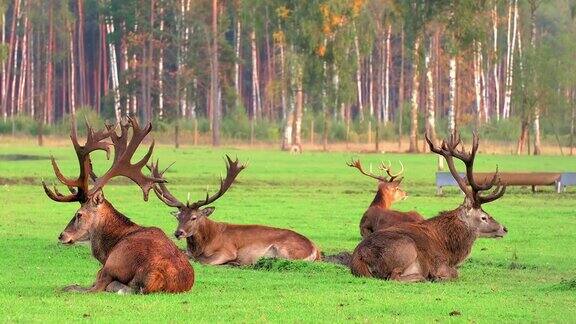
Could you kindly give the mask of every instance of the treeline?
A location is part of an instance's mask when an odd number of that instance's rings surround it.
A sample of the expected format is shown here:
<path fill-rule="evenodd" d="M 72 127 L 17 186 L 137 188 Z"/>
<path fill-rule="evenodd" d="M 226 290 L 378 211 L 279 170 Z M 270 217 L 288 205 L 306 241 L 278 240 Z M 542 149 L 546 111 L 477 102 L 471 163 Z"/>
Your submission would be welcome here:
<path fill-rule="evenodd" d="M 226 135 L 239 127 L 251 137 L 277 136 L 285 150 L 302 145 L 302 128 L 319 134 L 325 145 L 341 130 L 347 138 L 368 128 L 373 129 L 376 146 L 383 135 L 401 139 L 403 134 L 409 135 L 409 151 L 424 150 L 423 133 L 433 138 L 464 125 L 487 130 L 514 126 L 518 153 L 528 151 L 532 142 L 534 154 L 540 153 L 542 136 L 548 135 L 560 143 L 573 146 L 576 114 L 576 7 L 573 0 L 486 0 L 482 1 L 320 0 L 152 0 L 142 1 L 54 0 L 50 1 L 0 0 L 2 16 L 0 110 L 4 124 L 24 117 L 50 126 L 82 109 L 90 109 L 103 118 L 114 120 L 126 115 L 138 116 L 142 120 L 201 124 L 211 135 L 213 145 L 219 144 L 223 127 Z"/>

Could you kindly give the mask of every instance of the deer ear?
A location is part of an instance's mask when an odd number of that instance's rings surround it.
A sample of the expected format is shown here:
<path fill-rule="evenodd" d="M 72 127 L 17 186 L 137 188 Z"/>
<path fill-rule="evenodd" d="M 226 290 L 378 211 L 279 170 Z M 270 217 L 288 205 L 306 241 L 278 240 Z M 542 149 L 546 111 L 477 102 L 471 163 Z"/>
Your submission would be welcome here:
<path fill-rule="evenodd" d="M 205 208 L 200 211 L 202 216 L 207 217 L 209 216 L 214 212 L 215 208 L 216 207 L 207 207 Z"/>

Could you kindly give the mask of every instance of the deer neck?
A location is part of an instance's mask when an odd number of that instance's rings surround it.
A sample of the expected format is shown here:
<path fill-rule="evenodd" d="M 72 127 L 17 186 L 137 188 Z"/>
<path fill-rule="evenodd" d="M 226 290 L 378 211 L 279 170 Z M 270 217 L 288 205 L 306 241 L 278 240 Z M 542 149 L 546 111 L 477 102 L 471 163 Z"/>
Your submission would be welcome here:
<path fill-rule="evenodd" d="M 92 247 L 92 255 L 103 264 L 105 263 L 109 255 L 117 243 L 127 235 L 141 228 L 141 227 L 133 222 L 114 208 L 106 199 L 100 206 L 100 220 L 91 234 L 90 242 Z"/>
<path fill-rule="evenodd" d="M 464 212 L 464 208 L 458 208 L 448 212 L 444 212 L 428 221 L 429 223 L 435 230 L 438 235 L 439 241 L 448 253 L 448 260 L 451 266 L 457 266 L 467 258 L 471 251 L 474 242 L 476 238 L 476 233 L 467 226 L 460 218 L 460 214 Z"/>
<path fill-rule="evenodd" d="M 187 248 L 190 254 L 195 258 L 203 254 L 205 248 L 214 240 L 222 230 L 223 224 L 215 221 L 213 221 L 206 217 L 203 217 L 199 222 L 198 226 L 195 232 L 190 236 L 186 238 L 187 242 Z"/>
<path fill-rule="evenodd" d="M 371 207 L 378 207 L 384 209 L 388 209 L 390 208 L 392 204 L 392 200 L 386 193 L 384 189 L 380 186 L 379 186 L 375 196 L 370 206 Z"/>

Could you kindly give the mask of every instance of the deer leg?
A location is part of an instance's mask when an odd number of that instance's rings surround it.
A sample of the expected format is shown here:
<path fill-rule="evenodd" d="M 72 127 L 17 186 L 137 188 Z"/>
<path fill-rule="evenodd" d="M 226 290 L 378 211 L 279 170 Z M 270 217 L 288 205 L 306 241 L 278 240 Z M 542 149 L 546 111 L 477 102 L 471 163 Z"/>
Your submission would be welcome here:
<path fill-rule="evenodd" d="M 111 283 L 107 285 L 105 291 L 110 292 L 117 293 L 121 295 L 127 294 L 131 294 L 135 291 L 132 288 L 118 281 L 112 281 Z"/>
<path fill-rule="evenodd" d="M 421 273 L 421 268 L 418 262 L 414 262 L 408 267 L 403 269 L 399 268 L 394 269 L 391 274 L 390 279 L 403 282 L 414 282 L 425 281 L 425 277 Z"/>
<path fill-rule="evenodd" d="M 109 283 L 112 282 L 112 277 L 106 274 L 104 270 L 102 269 L 97 272 L 97 279 L 95 283 L 91 287 L 87 288 L 76 284 L 70 285 L 63 288 L 62 291 L 67 292 L 87 292 L 104 291 Z"/>
<path fill-rule="evenodd" d="M 72 284 L 74 285 L 70 285 L 63 288 L 62 289 L 63 292 L 85 292 L 90 288 L 83 287 L 77 284 Z"/>
<path fill-rule="evenodd" d="M 402 282 L 418 282 L 425 281 L 425 278 L 419 273 L 411 273 L 413 274 L 402 275 L 395 277 L 391 277 L 392 280 L 394 280 Z"/>
<path fill-rule="evenodd" d="M 199 262 L 204 263 L 202 264 L 217 265 L 221 265 L 236 260 L 236 255 L 233 253 L 226 251 L 218 251 L 220 252 L 216 252 L 211 255 L 207 257 L 206 256 L 202 256 L 198 258 Z"/>
<path fill-rule="evenodd" d="M 456 269 L 445 264 L 441 264 L 443 265 L 440 265 L 435 273 L 431 274 L 432 279 L 435 281 L 444 281 L 448 280 L 455 279 L 458 277 L 458 272 Z"/>
<path fill-rule="evenodd" d="M 91 288 L 86 291 L 89 292 L 98 292 L 105 291 L 107 287 L 110 283 L 114 281 L 112 276 L 103 268 L 98 272 L 96 281 Z"/>

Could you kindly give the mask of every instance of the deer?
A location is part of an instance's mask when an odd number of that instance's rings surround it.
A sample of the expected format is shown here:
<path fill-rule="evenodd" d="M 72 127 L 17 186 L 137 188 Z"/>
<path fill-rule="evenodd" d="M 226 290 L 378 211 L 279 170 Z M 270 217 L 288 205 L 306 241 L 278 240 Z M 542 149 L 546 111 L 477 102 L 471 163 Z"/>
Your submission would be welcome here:
<path fill-rule="evenodd" d="M 377 231 L 405 222 L 419 222 L 423 220 L 423 217 L 415 211 L 402 212 L 390 209 L 393 203 L 404 199 L 408 196 L 400 186 L 403 179 L 402 175 L 404 171 L 404 166 L 400 161 L 401 169 L 396 175 L 392 173 L 390 161 L 387 166 L 382 161 L 379 168 L 383 171 L 386 172 L 387 176 L 380 176 L 364 170 L 360 160 L 354 160 L 346 164 L 350 167 L 357 168 L 362 175 L 378 180 L 378 188 L 375 196 L 369 207 L 364 213 L 360 223 L 360 235 L 364 238 Z"/>
<path fill-rule="evenodd" d="M 96 275 L 96 280 L 90 287 L 86 288 L 76 285 L 67 286 L 62 290 L 70 292 L 98 292 L 107 291 L 121 294 L 134 293 L 141 293 L 145 294 L 159 292 L 177 293 L 189 291 L 194 283 L 194 271 L 185 254 L 184 255 L 160 228 L 140 226 L 118 211 L 104 196 L 103 188 L 111 179 L 121 176 L 129 178 L 141 188 L 145 202 L 154 184 L 164 182 L 164 179 L 151 177 L 143 174 L 142 169 L 150 159 L 154 146 L 154 141 L 142 159 L 132 165 L 131 158 L 153 126 L 149 123 L 142 129 L 135 119 L 129 118 L 114 125 L 106 125 L 104 130 L 94 131 L 87 122 L 87 139 L 84 145 L 79 144 L 74 120 L 70 137 L 79 162 L 80 169 L 78 178 L 68 178 L 63 175 L 53 156 L 51 160 L 52 166 L 58 180 L 71 191 L 67 196 L 59 192 L 55 184 L 51 190 L 42 180 L 43 188 L 48 197 L 57 202 L 77 202 L 81 205 L 58 238 L 61 244 L 70 245 L 80 242 L 90 242 L 92 255 L 103 265 Z M 115 149 L 111 167 L 101 176 L 96 176 L 93 171 L 90 155 L 93 151 L 104 150 L 109 159 L 111 146 Z M 133 131 L 129 141 L 129 130 Z M 119 126 L 120 136 L 116 133 Z"/>
<path fill-rule="evenodd" d="M 234 161 L 226 154 L 226 178 L 220 178 L 220 189 L 210 197 L 207 192 L 205 198 L 192 203 L 188 201 L 183 203 L 170 193 L 165 183 L 155 183 L 153 189 L 157 197 L 167 205 L 178 209 L 174 213 L 178 223 L 174 236 L 178 239 L 186 239 L 188 255 L 194 260 L 204 264 L 241 266 L 254 264 L 260 259 L 264 257 L 311 261 L 320 260 L 321 253 L 314 243 L 304 236 L 291 230 L 259 225 L 238 225 L 214 221 L 208 218 L 216 208 L 208 206 L 224 195 L 234 182 L 238 174 L 247 167 L 239 163 L 238 158 Z M 167 169 L 159 171 L 158 161 L 149 165 L 152 178 L 162 178 Z"/>
<path fill-rule="evenodd" d="M 508 230 L 482 209 L 482 205 L 496 200 L 503 196 L 507 187 L 501 184 L 497 169 L 492 179 L 481 185 L 476 183 L 473 176 L 473 167 L 479 143 L 478 135 L 474 132 L 471 152 L 465 151 L 464 147 L 458 148 L 461 143 L 460 134 L 453 133 L 439 145 L 435 145 L 427 136 L 426 140 L 432 152 L 444 157 L 452 175 L 465 195 L 463 203 L 454 210 L 441 212 L 436 216 L 421 222 L 403 223 L 372 234 L 361 241 L 354 251 L 350 263 L 352 273 L 357 276 L 373 277 L 381 279 L 411 282 L 428 280 L 433 281 L 451 280 L 458 277 L 458 268 L 468 257 L 475 241 L 478 237 L 491 238 L 502 238 L 507 234 Z M 466 168 L 466 178 L 460 177 L 454 164 L 454 158 L 463 162 Z M 482 193 L 493 188 L 487 195 Z"/>

